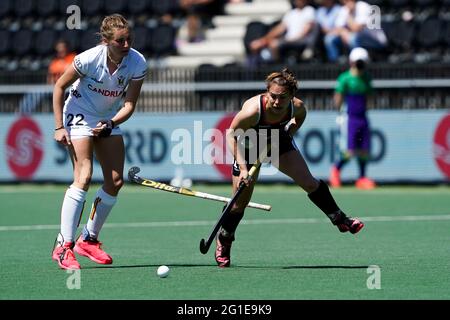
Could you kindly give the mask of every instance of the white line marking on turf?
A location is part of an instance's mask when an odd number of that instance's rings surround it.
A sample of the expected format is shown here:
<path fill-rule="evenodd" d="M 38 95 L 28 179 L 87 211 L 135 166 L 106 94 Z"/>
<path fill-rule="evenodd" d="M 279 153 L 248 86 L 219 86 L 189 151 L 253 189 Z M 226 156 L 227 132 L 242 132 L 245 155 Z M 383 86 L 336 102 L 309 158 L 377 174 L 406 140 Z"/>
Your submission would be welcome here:
<path fill-rule="evenodd" d="M 208 220 L 210 221 L 189 221 L 155 222 L 114 223 L 108 223 L 103 226 L 106 228 L 141 228 L 164 227 L 180 227 L 193 226 L 212 226 L 216 221 Z M 364 222 L 382 222 L 405 221 L 411 222 L 420 221 L 439 221 L 450 220 L 450 215 L 425 215 L 420 216 L 390 216 L 368 217 L 359 218 Z M 279 224 L 301 224 L 324 223 L 329 223 L 329 220 L 325 218 L 296 218 L 294 219 L 258 219 L 242 220 L 241 224 L 248 225 Z M 61 227 L 58 225 L 24 225 L 20 226 L 0 226 L 0 231 L 25 231 L 48 230 L 57 230 Z"/>
<path fill-rule="evenodd" d="M 446 186 L 438 186 L 384 187 L 380 187 L 370 191 L 364 190 L 359 190 L 353 187 L 348 186 L 340 189 L 334 189 L 333 192 L 340 194 L 353 194 L 374 196 L 381 193 L 388 196 L 394 196 L 398 194 L 421 194 L 425 193 L 434 195 L 449 194 L 450 188 Z M 0 185 L 0 194 L 20 194 L 24 193 L 37 194 L 35 193 L 42 194 L 42 192 L 51 193 L 58 193 L 65 192 L 66 186 L 27 185 L 14 185 L 10 186 L 6 185 Z M 272 193 L 280 191 L 284 194 L 296 194 L 301 191 L 298 187 L 292 186 L 270 186 L 261 185 L 255 191 L 255 195 Z M 159 190 L 151 190 L 137 186 L 133 186 L 120 191 L 121 193 L 134 194 L 142 194 L 146 193 L 150 195 L 159 195 Z M 229 196 L 229 192 L 228 188 L 213 187 L 214 193 L 221 194 L 224 196 Z M 209 188 L 209 186 L 200 185 L 191 187 L 196 191 L 201 191 Z"/>

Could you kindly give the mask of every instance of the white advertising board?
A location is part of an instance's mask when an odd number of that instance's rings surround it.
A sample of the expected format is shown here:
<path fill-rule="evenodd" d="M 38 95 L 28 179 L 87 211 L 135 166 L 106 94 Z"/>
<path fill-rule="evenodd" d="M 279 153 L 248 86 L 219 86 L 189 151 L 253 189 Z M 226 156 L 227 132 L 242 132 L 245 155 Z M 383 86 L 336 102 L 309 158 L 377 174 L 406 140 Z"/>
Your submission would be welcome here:
<path fill-rule="evenodd" d="M 221 182 L 229 179 L 231 167 L 229 153 L 224 157 L 222 138 L 226 129 L 231 121 L 232 115 L 219 112 L 197 112 L 195 113 L 172 113 L 164 114 L 136 113 L 125 123 L 120 126 L 123 132 L 126 149 L 125 177 L 129 167 L 140 166 L 142 176 L 156 180 L 169 181 L 181 167 L 184 176 L 195 181 Z M 450 182 L 450 114 L 445 110 L 436 110 L 392 111 L 378 110 L 369 112 L 372 135 L 371 161 L 367 170 L 368 176 L 380 182 Z M 0 122 L 0 182 L 38 181 L 70 182 L 72 178 L 72 166 L 66 150 L 57 144 L 53 138 L 54 121 L 52 114 L 44 114 L 25 116 L 13 114 L 2 114 Z M 338 152 L 337 148 L 339 137 L 335 112 L 321 111 L 310 111 L 302 127 L 294 138 L 313 175 L 318 178 L 327 179 L 331 164 L 337 160 Z M 259 180 L 266 181 L 290 181 L 270 166 L 263 166 Z M 355 159 L 342 170 L 342 181 L 357 179 L 358 170 Z M 102 177 L 99 165 L 94 165 L 93 181 L 101 181 Z"/>

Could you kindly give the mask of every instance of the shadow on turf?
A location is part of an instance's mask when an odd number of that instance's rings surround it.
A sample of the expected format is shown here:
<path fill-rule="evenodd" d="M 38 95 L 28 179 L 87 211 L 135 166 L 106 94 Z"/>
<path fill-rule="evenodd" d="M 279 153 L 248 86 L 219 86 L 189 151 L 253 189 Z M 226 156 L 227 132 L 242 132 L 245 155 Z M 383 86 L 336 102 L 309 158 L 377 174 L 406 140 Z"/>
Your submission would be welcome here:
<path fill-rule="evenodd" d="M 366 269 L 370 267 L 368 266 L 340 266 L 333 265 L 329 266 L 294 266 L 282 267 L 282 269 Z"/>
<path fill-rule="evenodd" d="M 142 264 L 140 265 L 112 265 L 92 266 L 87 266 L 82 268 L 85 269 L 92 269 L 111 268 L 141 268 L 154 267 L 158 267 L 162 265 L 160 264 Z M 168 263 L 170 264 L 165 264 L 171 267 L 203 267 L 214 266 L 216 265 L 208 264 L 172 264 Z"/>
<path fill-rule="evenodd" d="M 324 265 L 312 266 L 276 266 L 253 266 L 237 265 L 231 266 L 235 268 L 250 269 L 366 269 L 370 266 L 358 266 L 332 265 L 328 266 Z M 139 265 L 113 265 L 91 266 L 83 267 L 83 269 L 87 269 L 116 268 L 139 268 L 158 267 L 162 264 L 143 264 Z M 214 264 L 170 264 L 169 262 L 168 266 L 173 267 L 206 267 L 217 266 Z"/>

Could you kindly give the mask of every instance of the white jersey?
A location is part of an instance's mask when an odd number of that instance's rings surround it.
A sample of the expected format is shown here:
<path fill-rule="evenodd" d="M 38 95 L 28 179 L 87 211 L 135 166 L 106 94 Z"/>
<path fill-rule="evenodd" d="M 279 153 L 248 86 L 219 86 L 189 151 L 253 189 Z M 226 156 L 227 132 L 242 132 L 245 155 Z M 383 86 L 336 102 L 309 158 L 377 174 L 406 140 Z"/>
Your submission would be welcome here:
<path fill-rule="evenodd" d="M 306 6 L 302 9 L 296 8 L 289 11 L 283 16 L 282 21 L 286 28 L 285 40 L 290 41 L 298 40 L 300 35 L 304 30 L 308 23 L 315 22 L 315 9 L 311 6 Z"/>
<path fill-rule="evenodd" d="M 355 8 L 354 13 L 350 13 L 349 9 L 345 6 L 342 6 L 336 18 L 336 26 L 343 28 L 347 26 L 347 22 L 350 16 L 353 15 L 353 19 L 357 24 L 364 25 L 364 28 L 361 32 L 366 35 L 376 39 L 381 44 L 385 45 L 387 43 L 387 39 L 384 31 L 380 28 L 375 28 L 370 26 L 370 23 L 374 23 L 375 6 L 373 6 L 363 1 L 357 1 Z"/>
<path fill-rule="evenodd" d="M 92 129 L 96 127 L 99 121 L 104 119 L 108 120 L 112 118 L 122 106 L 124 93 L 128 85 L 131 80 L 141 80 L 146 76 L 147 66 L 145 59 L 139 52 L 131 48 L 114 73 L 110 74 L 107 64 L 107 45 L 100 45 L 83 52 L 74 58 L 73 67 L 80 76 L 78 80 L 74 82 L 70 90 L 69 96 L 65 102 L 63 113 L 64 125 L 72 140 L 93 135 Z M 112 131 L 111 135 L 120 135 L 122 130 L 117 126 Z"/>
<path fill-rule="evenodd" d="M 107 45 L 99 45 L 81 53 L 74 58 L 73 67 L 80 76 L 78 80 L 74 82 L 70 90 L 69 96 L 65 102 L 64 113 L 69 109 L 74 109 L 87 115 L 97 116 L 108 119 L 112 118 L 122 106 L 124 93 L 125 90 L 131 80 L 140 80 L 146 77 L 147 65 L 144 56 L 137 51 L 131 48 L 128 54 L 123 59 L 116 71 L 111 75 L 107 66 Z"/>

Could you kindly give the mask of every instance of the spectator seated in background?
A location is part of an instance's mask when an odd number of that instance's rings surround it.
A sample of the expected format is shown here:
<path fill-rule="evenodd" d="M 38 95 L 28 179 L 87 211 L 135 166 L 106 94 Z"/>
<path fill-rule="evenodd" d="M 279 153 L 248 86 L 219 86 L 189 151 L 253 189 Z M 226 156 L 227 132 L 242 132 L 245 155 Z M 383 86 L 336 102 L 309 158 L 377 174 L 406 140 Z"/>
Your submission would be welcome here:
<path fill-rule="evenodd" d="M 211 19 L 216 15 L 223 14 L 226 0 L 180 0 L 180 6 L 182 10 L 186 13 L 187 17 L 187 21 L 186 21 L 188 33 L 188 42 L 199 42 L 204 40 L 203 30 L 207 25 L 211 23 Z"/>
<path fill-rule="evenodd" d="M 340 0 L 343 5 L 336 19 L 336 28 L 327 34 L 324 41 L 328 59 L 331 62 L 336 62 L 345 49 L 347 51 L 357 47 L 362 47 L 368 49 L 384 49 L 387 44 L 387 38 L 380 26 L 370 25 L 375 21 L 374 16 L 376 13 L 368 3 L 362 1 L 348 0 Z"/>
<path fill-rule="evenodd" d="M 58 78 L 63 74 L 67 67 L 71 65 L 76 54 L 76 53 L 70 51 L 68 42 L 61 39 L 56 42 L 55 46 L 56 56 L 52 59 L 48 69 L 47 82 L 51 84 L 55 83 Z"/>
<path fill-rule="evenodd" d="M 315 45 L 318 34 L 315 22 L 315 9 L 309 5 L 309 0 L 292 0 L 293 8 L 284 15 L 281 21 L 277 24 L 264 36 L 258 39 L 253 40 L 250 44 L 251 53 L 255 60 L 260 60 L 270 62 L 279 61 L 283 54 L 289 50 L 296 49 L 299 55 L 303 53 L 304 58 L 307 58 L 305 54 L 306 52 L 310 55 Z M 307 48 L 310 50 L 305 50 Z"/>
<path fill-rule="evenodd" d="M 335 0 L 316 0 L 318 7 L 316 11 L 316 21 L 319 26 L 320 30 L 320 35 L 323 44 L 323 40 L 326 36 L 335 32 L 336 26 L 336 21 L 341 8 L 340 4 Z M 323 49 L 323 46 L 320 47 Z"/>

